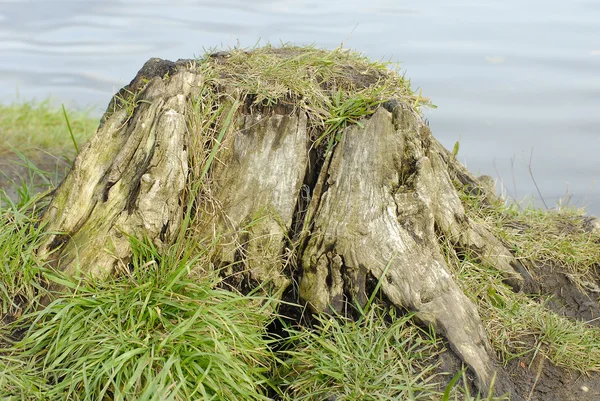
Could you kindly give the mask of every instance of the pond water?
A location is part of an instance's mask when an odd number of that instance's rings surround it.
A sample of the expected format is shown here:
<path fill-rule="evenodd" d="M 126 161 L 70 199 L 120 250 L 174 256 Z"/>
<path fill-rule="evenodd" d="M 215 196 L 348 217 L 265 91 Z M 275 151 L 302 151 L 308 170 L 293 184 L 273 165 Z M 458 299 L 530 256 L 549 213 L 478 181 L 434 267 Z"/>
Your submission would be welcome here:
<path fill-rule="evenodd" d="M 52 98 L 57 102 L 79 107 L 91 107 L 100 116 L 113 93 L 130 81 L 148 58 L 192 58 L 211 48 L 287 42 L 333 49 L 342 43 L 373 58 L 400 62 L 413 84 L 439 107 L 426 113 L 434 135 L 448 148 L 460 141 L 459 157 L 473 172 L 495 176 L 508 197 L 520 199 L 534 195 L 552 208 L 565 194 L 573 205 L 586 206 L 589 212 L 600 216 L 600 0 L 460 0 L 449 2 L 441 0 L 402 1 L 398 0 L 341 1 L 291 0 L 154 1 L 76 0 L 0 0 L 0 102 Z"/>

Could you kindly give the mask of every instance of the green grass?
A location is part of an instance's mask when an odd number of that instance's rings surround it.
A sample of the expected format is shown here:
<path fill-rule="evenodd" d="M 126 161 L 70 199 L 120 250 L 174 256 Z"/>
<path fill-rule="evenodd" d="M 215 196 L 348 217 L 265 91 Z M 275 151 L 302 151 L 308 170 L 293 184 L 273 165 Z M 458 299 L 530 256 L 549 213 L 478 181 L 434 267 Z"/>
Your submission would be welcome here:
<path fill-rule="evenodd" d="M 275 300 L 262 297 L 249 297 L 221 289 L 216 275 L 208 275 L 196 242 L 182 239 L 167 251 L 160 252 L 150 244 L 132 239 L 134 255 L 130 265 L 124 266 L 119 276 L 102 282 L 63 277 L 44 266 L 35 257 L 35 244 L 39 237 L 35 201 L 12 204 L 2 209 L 4 219 L 0 227 L 7 275 L 0 277 L 3 285 L 10 283 L 2 297 L 12 315 L 0 327 L 0 398 L 26 400 L 83 400 L 108 399 L 164 400 L 211 399 L 217 400 L 262 399 L 278 394 L 281 399 L 317 399 L 331 390 L 341 399 L 442 399 L 442 377 L 434 375 L 435 357 L 443 347 L 441 340 L 432 333 L 417 327 L 408 316 L 398 316 L 374 302 L 358 321 L 319 316 L 317 326 L 289 328 L 286 342 L 268 334 L 267 326 L 274 318 Z M 52 294 L 53 300 L 45 309 L 33 310 L 42 295 L 49 295 L 45 289 L 48 282 L 57 282 L 67 287 L 67 293 Z M 460 387 L 449 386 L 446 393 L 454 399 L 474 400 Z M 283 350 L 275 352 L 271 347 L 276 344 Z M 205 272 L 199 281 L 197 271 Z"/>
<path fill-rule="evenodd" d="M 27 173 L 26 177 L 9 177 L 20 183 L 16 190 L 19 198 L 16 202 L 8 198 L 0 187 L 0 203 L 4 206 L 0 212 L 0 252 L 2 259 L 0 266 L 0 321 L 11 320 L 37 306 L 42 296 L 46 295 L 45 284 L 42 273 L 45 265 L 35 257 L 35 250 L 41 239 L 42 231 L 38 224 L 39 211 L 48 201 L 41 199 L 39 192 L 52 188 L 54 172 L 42 170 L 36 167 L 35 162 L 41 152 L 71 157 L 75 155 L 74 141 L 82 144 L 94 133 L 98 123 L 96 119 L 89 117 L 88 112 L 69 112 L 62 108 L 53 107 L 49 99 L 39 103 L 33 102 L 14 103 L 10 105 L 0 105 L 0 158 L 10 160 L 25 167 Z M 3 184 L 10 182 L 2 177 Z"/>
<path fill-rule="evenodd" d="M 440 339 L 416 326 L 409 316 L 398 316 L 374 302 L 358 321 L 320 316 L 316 328 L 288 328 L 286 341 L 270 336 L 266 329 L 275 317 L 275 299 L 242 295 L 222 289 L 216 274 L 194 275 L 203 259 L 194 241 L 178 243 L 162 253 L 150 244 L 132 239 L 133 259 L 114 279 L 99 281 L 64 277 L 45 267 L 36 259 L 34 250 L 38 235 L 36 213 L 29 203 L 19 209 L 14 206 L 2 210 L 6 219 L 0 227 L 9 274 L 1 277 L 2 284 L 16 283 L 1 296 L 13 313 L 0 327 L 0 398 L 26 400 L 95 400 L 99 399 L 130 400 L 248 399 L 265 400 L 277 393 L 282 400 L 315 399 L 333 391 L 340 399 L 441 399 L 441 378 L 433 374 L 436 364 L 432 362 L 443 346 Z M 53 300 L 45 309 L 32 310 L 41 295 L 47 295 L 46 282 L 59 283 L 67 288 L 67 293 L 52 294 Z M 449 387 L 447 392 L 457 400 L 462 391 L 460 387 Z M 272 351 L 275 344 L 283 351 Z"/>
<path fill-rule="evenodd" d="M 235 48 L 231 50 L 225 63 L 207 55 L 197 61 L 198 69 L 206 78 L 206 85 L 217 94 L 221 88 L 233 88 L 238 98 L 246 100 L 251 107 L 258 108 L 275 106 L 279 107 L 298 108 L 307 113 L 312 138 L 316 146 L 322 143 L 331 148 L 337 140 L 342 129 L 357 122 L 362 118 L 370 116 L 381 103 L 393 99 L 407 103 L 418 110 L 423 106 L 433 106 L 429 100 L 411 89 L 410 80 L 399 73 L 398 66 L 384 62 L 375 62 L 356 52 L 340 48 L 331 51 L 308 47 L 299 47 L 287 45 L 277 48 L 269 46 L 247 50 Z"/>
<path fill-rule="evenodd" d="M 312 327 L 288 327 L 286 331 L 288 338 L 278 356 L 284 361 L 276 366 L 275 376 L 278 385 L 282 390 L 281 400 L 315 401 L 326 400 L 350 401 L 355 400 L 426 400 L 501 401 L 507 398 L 493 396 L 493 384 L 488 395 L 471 394 L 467 386 L 466 368 L 449 380 L 447 371 L 440 373 L 437 357 L 444 349 L 443 341 L 431 330 L 426 330 L 416 325 L 411 314 L 398 315 L 397 310 L 375 302 L 360 312 L 362 316 L 357 320 L 320 314 Z"/>
<path fill-rule="evenodd" d="M 519 357 L 534 358 L 541 355 L 556 365 L 581 372 L 600 371 L 600 329 L 553 312 L 547 306 L 549 295 L 530 295 L 515 292 L 503 282 L 502 273 L 492 267 L 482 265 L 477 259 L 468 254 L 457 254 L 450 244 L 444 244 L 443 248 L 449 265 L 453 270 L 459 284 L 465 293 L 477 306 L 491 342 L 504 362 Z M 542 210 L 529 206 L 522 208 L 515 204 L 507 206 L 500 202 L 490 205 L 482 201 L 480 197 L 462 193 L 462 200 L 468 215 L 478 223 L 484 225 L 510 248 L 532 275 L 563 273 L 580 289 L 595 290 L 593 275 L 600 259 L 600 237 L 585 228 L 585 216 L 582 210 L 567 208 L 555 210 Z"/>
<path fill-rule="evenodd" d="M 210 189 L 205 182 L 236 107 L 247 107 L 233 99 L 219 97 L 217 88 L 233 88 L 257 110 L 270 106 L 299 107 L 309 115 L 313 146 L 331 149 L 343 128 L 368 116 L 384 101 L 394 97 L 417 108 L 430 102 L 412 91 L 408 80 L 384 63 L 372 62 L 358 54 L 338 48 L 333 51 L 287 46 L 277 50 L 268 46 L 254 51 L 232 50 L 226 64 L 208 56 L 197 61 L 197 68 L 206 74 L 206 84 L 198 97 L 190 100 L 189 127 L 195 142 L 190 163 L 194 178 L 180 235 L 174 247 L 160 252 L 150 244 L 132 239 L 134 257 L 129 265 L 123 265 L 119 275 L 103 282 L 59 276 L 35 256 L 36 245 L 43 234 L 38 224 L 39 210 L 45 203 L 25 184 L 20 190 L 20 201 L 4 203 L 0 210 L 0 398 L 26 400 L 164 399 L 265 400 L 276 395 L 284 400 L 422 399 L 482 399 L 454 381 L 444 388 L 447 379 L 437 375 L 435 357 L 442 351 L 443 343 L 434 333 L 416 326 L 409 315 L 398 316 L 375 301 L 357 321 L 317 315 L 315 325 L 287 327 L 285 341 L 270 335 L 267 329 L 276 317 L 276 300 L 226 291 L 206 257 L 215 243 L 194 235 L 194 214 L 200 206 L 211 209 Z M 502 361 L 543 356 L 557 365 L 582 372 L 600 371 L 600 330 L 549 311 L 546 297 L 514 293 L 504 282 L 499 272 L 464 254 L 457 254 L 448 243 L 444 253 L 462 290 L 476 303 L 490 340 Z M 480 198 L 463 194 L 462 200 L 470 217 L 502 239 L 527 267 L 564 273 L 581 288 L 590 289 L 600 257 L 600 239 L 584 229 L 584 216 L 576 210 L 545 211 L 499 204 L 487 205 Z M 0 106 L 0 139 L 23 153 L 24 160 L 38 148 L 68 156 L 92 134 L 98 123 L 83 113 L 68 113 L 68 120 L 48 103 Z M 68 292 L 50 294 L 46 288 L 52 281 L 67 286 Z M 125 105 L 132 114 L 139 101 L 134 99 Z M 42 298 L 51 302 L 42 310 Z"/>
<path fill-rule="evenodd" d="M 512 245 L 515 256 L 526 261 L 532 261 L 538 265 L 564 272 L 569 275 L 571 279 L 583 288 L 587 287 L 596 280 L 594 269 L 600 259 L 600 248 L 598 244 L 598 236 L 585 229 L 585 211 L 567 207 L 550 211 L 532 207 L 528 207 L 522 210 L 514 205 L 505 210 L 502 219 L 497 222 L 497 235 Z"/>
<path fill-rule="evenodd" d="M 152 245 L 134 241 L 134 256 L 129 273 L 112 280 L 102 282 L 83 280 L 77 281 L 49 274 L 50 278 L 70 288 L 73 292 L 59 297 L 44 309 L 21 317 L 9 328 L 26 330 L 23 339 L 0 351 L 0 369 L 4 363 L 4 381 L 0 391 L 1 398 L 16 397 L 20 399 L 69 400 L 168 400 L 214 399 L 219 400 L 266 400 L 270 382 L 267 375 L 275 359 L 266 336 L 266 327 L 271 319 L 269 300 L 237 294 L 217 288 L 218 280 L 214 278 L 198 282 L 187 277 L 196 260 L 182 260 L 175 257 L 176 249 L 161 255 Z"/>
<path fill-rule="evenodd" d="M 44 265 L 37 257 L 35 251 L 41 239 L 42 231 L 38 224 L 38 208 L 42 203 L 39 198 L 32 195 L 28 188 L 24 187 L 20 192 L 21 202 L 15 203 L 5 198 L 5 207 L 0 209 L 0 253 L 2 262 L 0 266 L 0 326 L 4 320 L 9 322 L 36 307 L 42 297 L 47 294 L 43 277 Z"/>
<path fill-rule="evenodd" d="M 440 397 L 439 385 L 433 372 L 437 365 L 432 362 L 442 346 L 434 334 L 418 328 L 412 323 L 410 315 L 396 317 L 394 310 L 388 311 L 375 303 L 361 320 L 355 321 L 323 315 L 318 317 L 315 329 L 290 329 L 289 351 L 282 351 L 286 364 L 279 369 L 281 384 L 285 390 L 283 400 L 325 400 L 330 398 L 338 400 L 429 400 Z"/>
<path fill-rule="evenodd" d="M 25 102 L 8 105 L 0 105 L 0 158 L 11 152 L 11 146 L 17 149 L 29 157 L 37 150 L 41 150 L 58 155 L 74 156 L 73 140 L 69 135 L 70 130 L 62 110 L 53 106 L 51 100 L 46 100 L 41 102 Z M 98 125 L 98 119 L 89 116 L 89 112 L 81 111 L 67 111 L 68 118 L 75 140 L 81 145 L 93 135 Z"/>

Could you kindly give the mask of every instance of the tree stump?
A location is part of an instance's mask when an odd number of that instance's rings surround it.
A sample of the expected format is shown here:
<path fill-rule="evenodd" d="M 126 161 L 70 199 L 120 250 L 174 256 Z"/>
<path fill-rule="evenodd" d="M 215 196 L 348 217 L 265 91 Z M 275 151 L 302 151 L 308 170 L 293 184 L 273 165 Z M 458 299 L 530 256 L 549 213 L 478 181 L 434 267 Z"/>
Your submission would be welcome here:
<path fill-rule="evenodd" d="M 500 240 L 466 216 L 455 185 L 468 186 L 494 200 L 495 195 L 484 182 L 474 177 L 434 137 L 416 109 L 424 100 L 412 92 L 402 77 L 358 56 L 339 49 L 333 52 L 286 47 L 212 54 L 201 60 L 181 60 L 176 63 L 155 59 L 148 61 L 132 82 L 114 97 L 96 134 L 76 158 L 72 170 L 56 192 L 44 216 L 48 240 L 38 249 L 55 267 L 68 273 L 104 277 L 127 265 L 131 253 L 130 236 L 147 238 L 160 249 L 188 236 L 214 243 L 209 256 L 213 267 L 224 267 L 236 286 L 252 288 L 261 285 L 276 295 L 296 281 L 300 297 L 314 311 L 343 312 L 349 304 L 366 304 L 369 279 L 381 280 L 382 292 L 394 305 L 415 312 L 418 319 L 446 337 L 453 350 L 475 372 L 480 389 L 487 389 L 496 370 L 495 358 L 476 309 L 455 283 L 440 251 L 440 238 L 479 257 L 485 263 L 502 271 L 507 282 L 517 291 L 525 284 L 522 268 Z"/>

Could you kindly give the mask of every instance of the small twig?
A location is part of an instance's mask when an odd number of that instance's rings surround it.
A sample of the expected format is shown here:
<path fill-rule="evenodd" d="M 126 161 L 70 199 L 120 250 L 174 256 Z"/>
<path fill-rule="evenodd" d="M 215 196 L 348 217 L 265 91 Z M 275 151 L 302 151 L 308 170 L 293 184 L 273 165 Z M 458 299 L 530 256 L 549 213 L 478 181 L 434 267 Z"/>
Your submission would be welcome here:
<path fill-rule="evenodd" d="M 528 169 L 532 180 L 535 186 L 539 196 L 541 200 L 544 205 L 545 209 L 548 209 L 548 207 L 541 192 L 535 179 L 532 170 L 532 163 L 533 147 L 531 150 L 530 158 L 528 166 Z"/>
<path fill-rule="evenodd" d="M 501 197 L 504 199 L 512 199 L 515 203 L 517 200 L 515 196 L 513 196 L 513 195 L 505 183 L 505 182 L 501 175 L 495 160 L 493 162 L 494 170 L 496 174 L 496 175 L 500 181 L 501 191 Z M 514 181 L 514 173 L 513 176 L 513 186 L 516 188 Z"/>
<path fill-rule="evenodd" d="M 516 203 L 518 201 L 517 197 L 518 197 L 515 174 L 515 168 L 514 164 L 515 160 L 514 154 L 513 157 L 510 158 L 511 163 L 511 173 L 513 182 L 513 186 L 515 195 L 514 199 Z"/>
<path fill-rule="evenodd" d="M 526 401 L 530 401 L 533 395 L 536 386 L 541 376 L 543 369 L 545 358 L 546 357 L 542 356 L 541 355 L 538 370 L 536 376 L 530 392 L 527 398 L 526 397 Z"/>

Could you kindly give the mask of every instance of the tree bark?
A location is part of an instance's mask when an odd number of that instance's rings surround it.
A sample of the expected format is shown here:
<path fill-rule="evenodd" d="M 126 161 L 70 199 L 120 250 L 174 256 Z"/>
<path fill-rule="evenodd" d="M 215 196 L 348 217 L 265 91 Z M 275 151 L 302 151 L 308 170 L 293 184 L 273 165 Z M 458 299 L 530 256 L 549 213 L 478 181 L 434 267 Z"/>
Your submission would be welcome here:
<path fill-rule="evenodd" d="M 299 281 L 299 297 L 315 311 L 343 312 L 348 303 L 366 304 L 368 279 L 381 280 L 383 293 L 396 306 L 415 312 L 418 319 L 446 337 L 452 348 L 474 371 L 481 389 L 487 389 L 496 369 L 494 355 L 475 307 L 456 285 L 440 251 L 440 236 L 502 271 L 507 281 L 518 291 L 525 283 L 521 266 L 496 237 L 467 218 L 454 184 L 467 185 L 493 198 L 493 191 L 464 168 L 433 136 L 419 114 L 403 102 L 391 101 L 358 124 L 347 127 L 331 152 L 323 154 L 312 145 L 305 111 L 291 107 L 256 108 L 235 106 L 247 102 L 233 88 L 222 88 L 221 99 L 228 99 L 233 123 L 224 126 L 223 140 L 217 143 L 215 161 L 207 173 L 205 191 L 210 191 L 210 202 L 196 199 L 198 233 L 207 238 L 220 238 L 211 256 L 213 263 L 257 286 L 263 285 L 274 293 L 283 291 L 294 279 Z M 190 128 L 190 101 L 203 93 L 205 79 L 188 60 L 175 63 L 151 59 L 127 88 L 114 98 L 97 133 L 76 158 L 72 170 L 58 189 L 45 214 L 47 240 L 38 250 L 58 268 L 68 273 L 104 277 L 127 263 L 131 255 L 129 236 L 148 239 L 161 249 L 173 243 L 179 234 L 182 221 L 193 189 L 192 156 L 195 133 Z M 290 254 L 299 262 L 296 267 L 288 263 Z M 128 105 L 122 98 L 129 94 Z"/>

